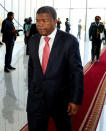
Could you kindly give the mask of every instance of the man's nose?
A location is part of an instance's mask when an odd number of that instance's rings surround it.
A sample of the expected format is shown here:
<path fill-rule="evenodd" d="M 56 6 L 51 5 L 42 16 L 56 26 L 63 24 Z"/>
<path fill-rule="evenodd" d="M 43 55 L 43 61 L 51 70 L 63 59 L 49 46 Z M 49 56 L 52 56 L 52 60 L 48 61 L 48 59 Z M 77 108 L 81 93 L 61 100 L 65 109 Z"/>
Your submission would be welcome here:
<path fill-rule="evenodd" d="M 44 26 L 44 22 L 43 21 L 39 21 L 38 23 L 38 27 L 39 25 L 40 27 Z"/>

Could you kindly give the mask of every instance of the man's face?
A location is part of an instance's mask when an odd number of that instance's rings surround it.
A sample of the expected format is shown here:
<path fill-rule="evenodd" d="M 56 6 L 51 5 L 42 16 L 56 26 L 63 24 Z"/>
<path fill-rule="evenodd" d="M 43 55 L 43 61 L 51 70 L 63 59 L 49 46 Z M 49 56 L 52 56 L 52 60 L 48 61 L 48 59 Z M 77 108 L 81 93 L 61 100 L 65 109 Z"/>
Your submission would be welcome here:
<path fill-rule="evenodd" d="M 10 18 L 8 19 L 13 20 L 14 18 L 14 14 L 8 17 Z"/>
<path fill-rule="evenodd" d="M 95 20 L 97 24 L 101 21 L 99 19 L 95 19 Z"/>
<path fill-rule="evenodd" d="M 51 34 L 55 28 L 56 27 L 57 19 L 53 19 L 51 15 L 52 14 L 46 13 L 39 13 L 41 14 L 37 14 L 36 19 L 36 27 L 39 33 L 44 36 L 47 36 Z"/>

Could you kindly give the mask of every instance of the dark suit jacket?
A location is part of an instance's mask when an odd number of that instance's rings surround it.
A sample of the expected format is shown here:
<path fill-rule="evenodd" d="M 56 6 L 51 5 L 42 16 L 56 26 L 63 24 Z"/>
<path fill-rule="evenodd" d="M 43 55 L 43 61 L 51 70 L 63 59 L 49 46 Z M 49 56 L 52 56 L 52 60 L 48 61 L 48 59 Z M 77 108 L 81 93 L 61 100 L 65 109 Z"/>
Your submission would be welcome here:
<path fill-rule="evenodd" d="M 36 24 L 32 24 L 30 29 L 30 33 L 29 37 L 30 37 L 36 34 L 37 33 L 38 33 L 37 29 L 36 28 Z"/>
<path fill-rule="evenodd" d="M 28 92 L 27 111 L 30 112 L 34 112 L 43 109 L 44 109 L 47 105 L 50 110 L 55 108 L 57 102 L 58 105 L 60 101 L 71 102 L 78 104 L 82 104 L 83 88 L 83 68 L 81 62 L 79 50 L 79 46 L 76 38 L 70 34 L 63 32 L 64 31 L 57 30 L 57 32 L 54 41 L 51 51 L 45 75 L 43 75 L 38 53 L 40 38 L 42 37 L 38 34 L 32 37 L 29 43 L 30 47 L 30 52 L 28 70 Z M 63 101 L 62 100 L 64 97 Z"/>
<path fill-rule="evenodd" d="M 105 29 L 103 23 L 101 21 L 98 26 L 94 21 L 92 24 L 91 22 L 91 25 L 89 29 L 89 38 L 92 37 L 92 41 L 95 40 L 101 39 L 100 38 L 100 33 L 104 32 Z"/>
<path fill-rule="evenodd" d="M 14 34 L 13 35 L 12 30 L 15 29 L 13 22 L 7 18 L 3 21 L 2 26 L 1 33 L 3 33 L 2 40 L 2 42 L 7 43 L 8 42 L 12 42 L 16 40 L 16 34 Z"/>
<path fill-rule="evenodd" d="M 70 31 L 70 24 L 67 20 L 65 23 L 66 29 L 65 30 L 66 32 Z"/>

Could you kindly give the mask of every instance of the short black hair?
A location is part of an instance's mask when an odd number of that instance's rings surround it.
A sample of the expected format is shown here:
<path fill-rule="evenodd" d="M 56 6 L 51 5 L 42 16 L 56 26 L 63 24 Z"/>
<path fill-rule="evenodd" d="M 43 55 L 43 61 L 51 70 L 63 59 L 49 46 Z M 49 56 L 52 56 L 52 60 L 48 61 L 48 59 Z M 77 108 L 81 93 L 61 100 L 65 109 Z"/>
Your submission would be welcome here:
<path fill-rule="evenodd" d="M 66 20 L 69 20 L 67 17 Z"/>
<path fill-rule="evenodd" d="M 44 13 L 48 13 L 51 14 L 52 18 L 55 19 L 57 18 L 57 14 L 55 9 L 53 7 L 49 6 L 45 6 L 41 7 L 38 9 L 36 14 Z"/>
<path fill-rule="evenodd" d="M 8 12 L 7 17 L 10 16 L 14 15 L 14 13 L 12 12 Z"/>

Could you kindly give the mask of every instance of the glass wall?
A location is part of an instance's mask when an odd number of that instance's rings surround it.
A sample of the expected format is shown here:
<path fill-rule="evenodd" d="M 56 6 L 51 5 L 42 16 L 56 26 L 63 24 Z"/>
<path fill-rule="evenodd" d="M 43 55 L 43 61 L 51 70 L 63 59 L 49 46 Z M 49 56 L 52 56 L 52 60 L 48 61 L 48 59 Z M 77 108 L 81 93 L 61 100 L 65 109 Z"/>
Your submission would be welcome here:
<path fill-rule="evenodd" d="M 81 48 L 81 56 L 83 60 L 84 58 L 84 66 L 86 63 L 86 58 L 89 57 L 87 60 L 90 59 L 90 52 L 91 47 L 90 44 L 88 36 L 88 32 L 90 24 L 94 21 L 94 17 L 97 15 L 100 15 L 102 19 L 101 20 L 105 25 L 106 23 L 106 0 L 0 0 L 0 21 L 2 21 L 7 15 L 7 11 L 13 11 L 15 14 L 15 19 L 14 21 L 16 28 L 22 28 L 22 27 L 24 23 L 24 18 L 32 17 L 33 23 L 35 22 L 35 18 L 37 9 L 42 6 L 47 5 L 53 6 L 56 9 L 58 17 L 60 18 L 62 22 L 61 28 L 64 32 L 65 28 L 65 21 L 68 17 L 71 25 L 71 29 L 70 33 L 71 33 L 77 37 L 78 37 L 79 43 L 80 43 L 79 47 Z M 80 37 L 79 39 L 78 32 L 78 28 L 79 24 L 81 27 Z M 88 53 L 86 53 L 87 51 Z"/>
<path fill-rule="evenodd" d="M 70 21 L 71 25 L 71 33 L 72 33 L 77 36 L 77 26 L 79 22 L 80 19 L 83 27 L 83 32 L 85 28 L 85 26 L 84 28 L 86 20 L 84 19 L 87 19 L 87 24 L 89 25 L 94 19 L 95 15 L 99 15 L 102 17 L 102 21 L 105 22 L 106 18 L 106 9 L 105 4 L 106 6 L 106 1 L 104 0 L 93 0 L 95 1 L 89 0 L 65 0 L 65 2 L 61 0 L 0 0 L 0 18 L 1 16 L 3 20 L 6 17 L 7 13 L 7 11 L 12 11 L 15 13 L 15 17 L 16 21 L 18 21 L 22 26 L 24 22 L 24 18 L 29 17 L 31 16 L 33 19 L 33 23 L 35 20 L 35 15 L 36 11 L 40 6 L 47 5 L 53 6 L 55 7 L 57 11 L 58 17 L 60 17 L 63 22 L 62 23 L 62 28 L 64 31 L 64 26 L 65 18 L 68 17 Z M 5 9 L 2 8 L 4 7 Z M 19 26 L 18 24 L 17 26 Z"/>

